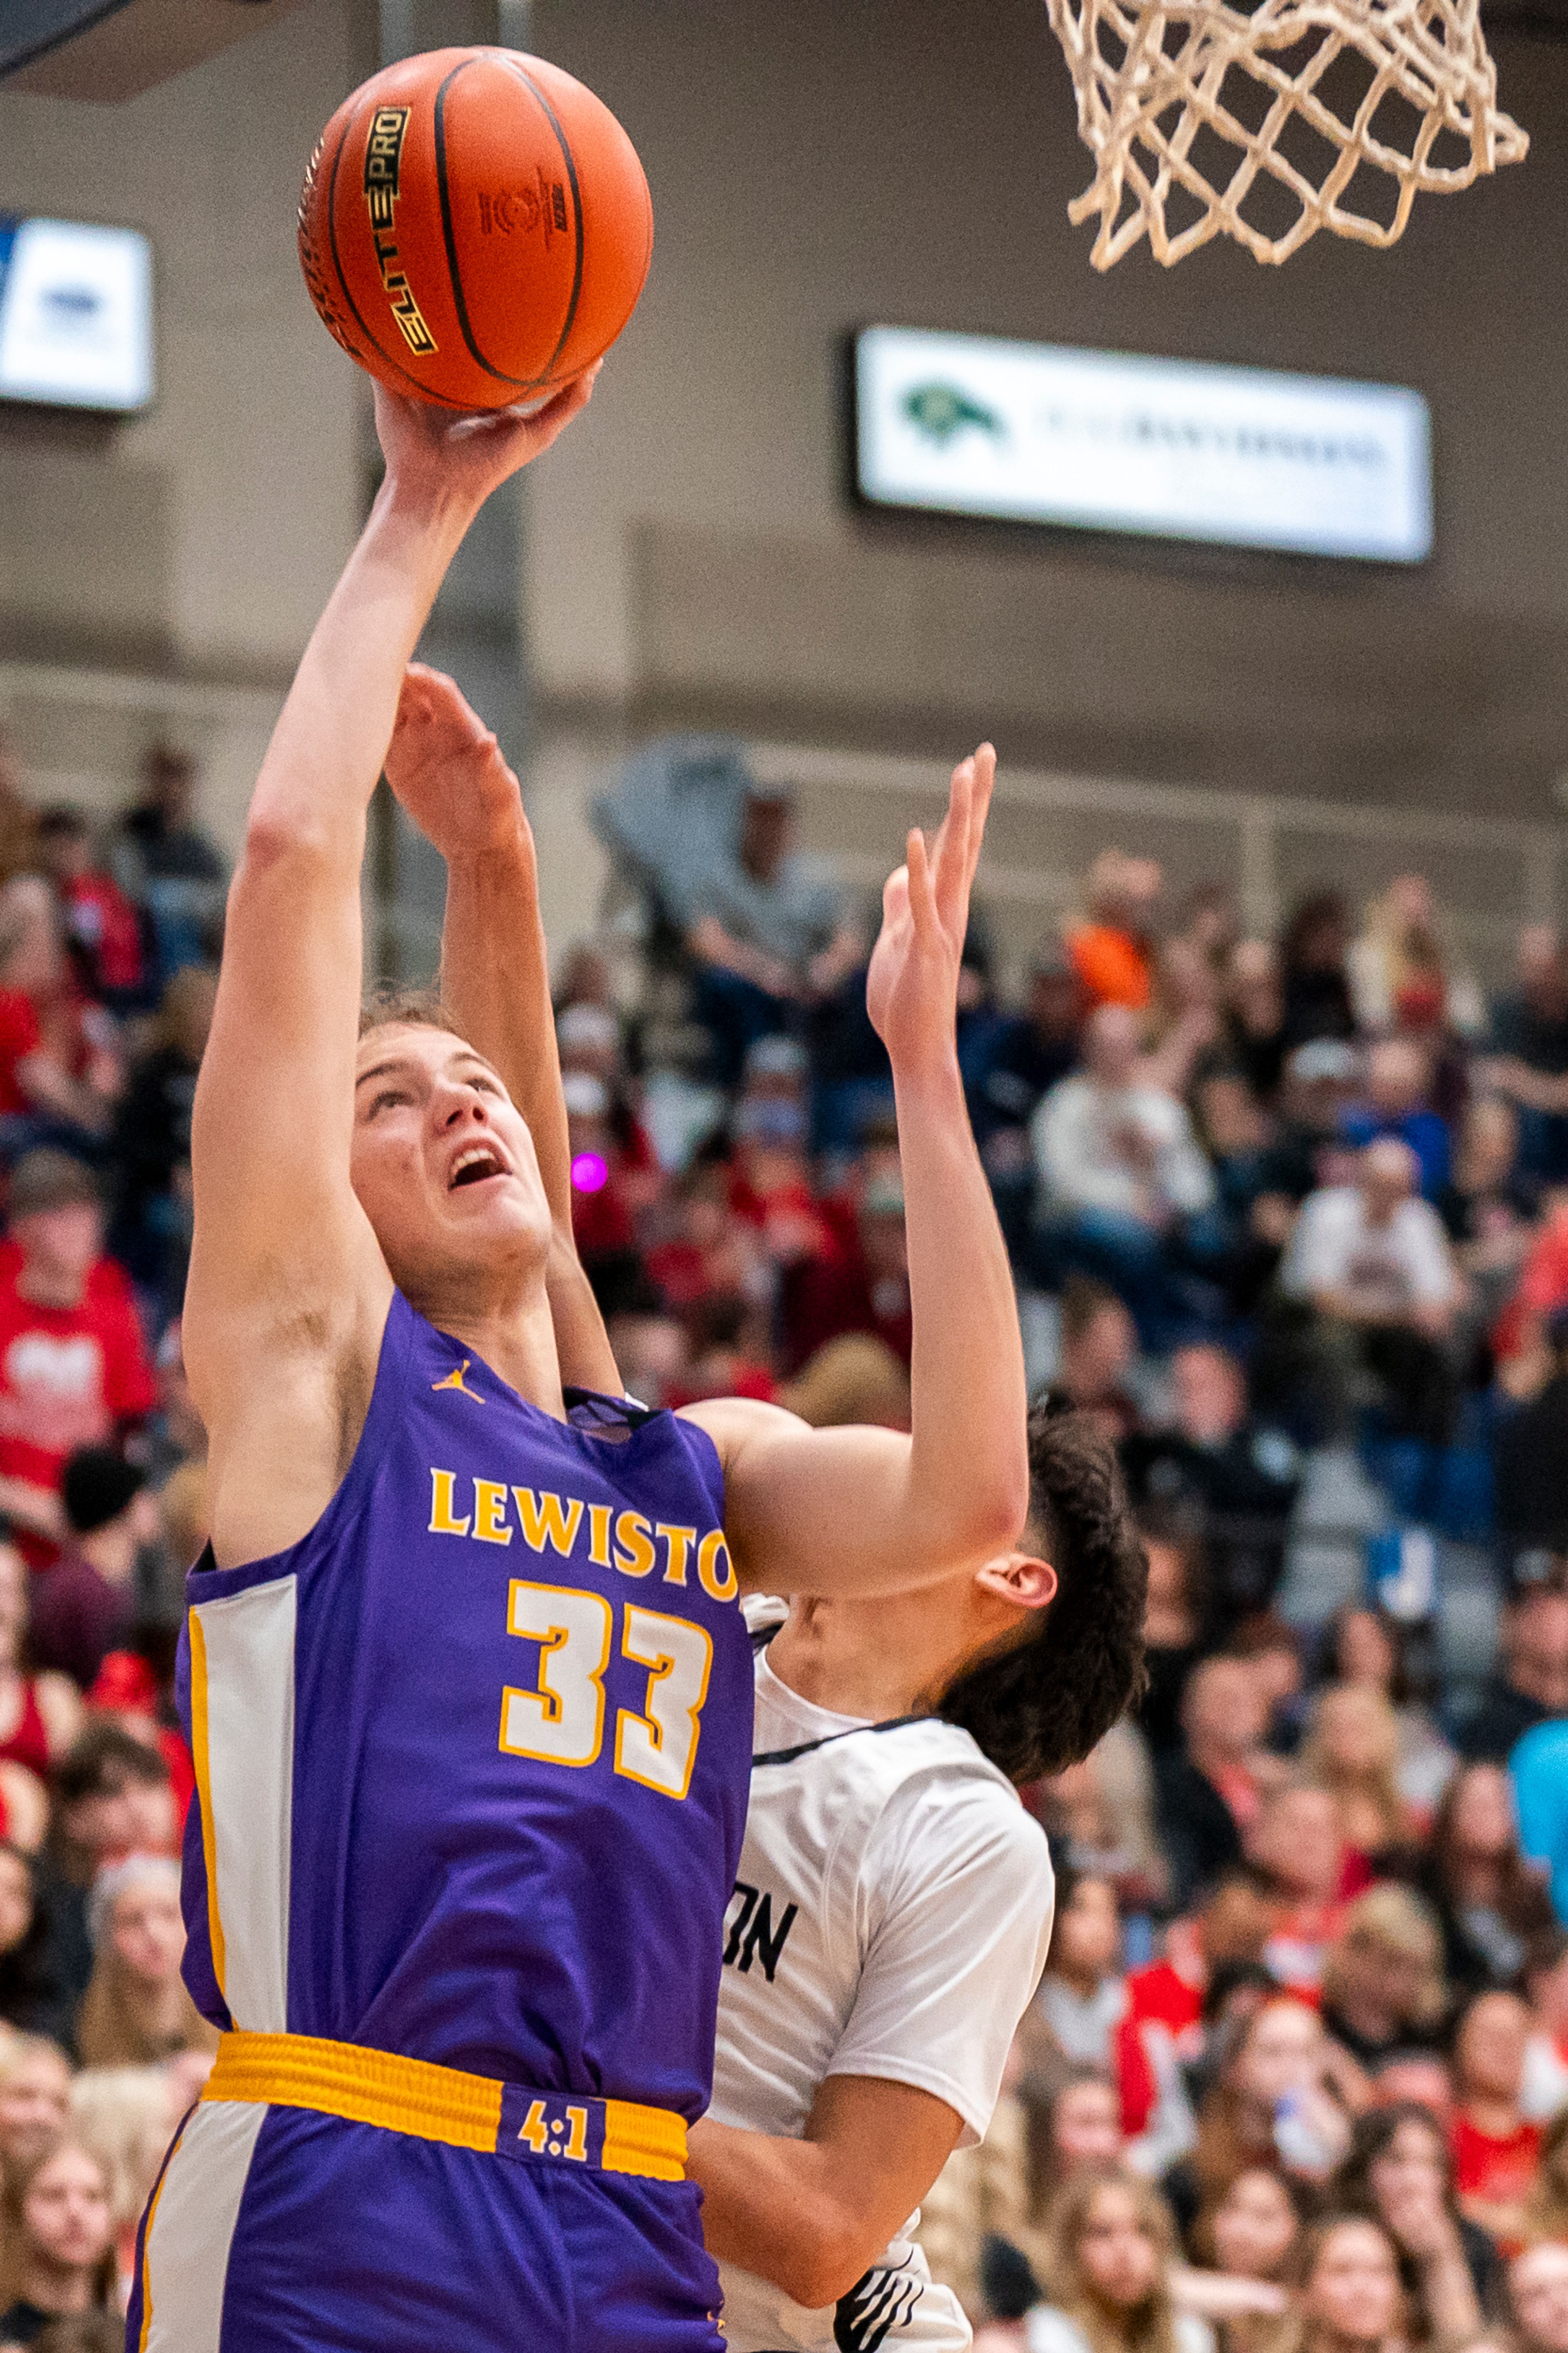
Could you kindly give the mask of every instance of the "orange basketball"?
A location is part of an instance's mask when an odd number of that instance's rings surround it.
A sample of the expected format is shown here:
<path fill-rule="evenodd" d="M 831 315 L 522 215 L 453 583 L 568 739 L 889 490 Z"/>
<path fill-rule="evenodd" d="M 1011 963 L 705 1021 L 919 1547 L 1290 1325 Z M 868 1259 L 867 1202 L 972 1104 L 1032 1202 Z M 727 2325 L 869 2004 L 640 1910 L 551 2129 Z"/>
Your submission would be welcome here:
<path fill-rule="evenodd" d="M 330 331 L 351 356 L 391 388 L 463 411 L 492 409 L 547 394 L 589 366 L 618 337 L 637 304 L 652 257 L 652 204 L 638 156 L 616 119 L 587 88 L 545 61 L 499 48 L 445 49 L 401 60 L 364 82 L 332 116 L 307 171 L 298 219 L 300 259 L 312 300 Z"/>

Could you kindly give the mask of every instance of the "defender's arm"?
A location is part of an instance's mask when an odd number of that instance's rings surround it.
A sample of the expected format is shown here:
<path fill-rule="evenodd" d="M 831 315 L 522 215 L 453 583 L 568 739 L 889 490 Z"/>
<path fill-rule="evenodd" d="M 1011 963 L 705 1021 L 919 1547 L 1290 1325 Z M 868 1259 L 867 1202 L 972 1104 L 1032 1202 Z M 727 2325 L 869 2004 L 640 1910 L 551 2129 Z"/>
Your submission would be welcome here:
<path fill-rule="evenodd" d="M 570 1150 L 550 988 L 547 946 L 538 903 L 536 855 L 518 783 L 496 741 L 448 676 L 413 663 L 406 672 L 385 767 L 388 779 L 405 810 L 447 861 L 447 883 L 441 955 L 441 994 L 461 1031 L 498 1071 L 531 1130 L 554 1229 L 546 1280 L 563 1382 L 617 1394 L 622 1386 L 596 1303 L 576 1255 L 573 1234 Z"/>
<path fill-rule="evenodd" d="M 725 1466 L 726 1532 L 742 1585 L 776 1593 L 861 1593 L 910 1589 L 1008 1551 L 1018 1538 L 1027 1512 L 1026 1388 L 1016 1302 L 1006 1251 L 967 1115 L 956 1050 L 957 984 L 973 882 L 994 776 L 994 754 L 988 744 L 954 771 L 948 813 L 931 855 L 918 828 L 909 834 L 908 864 L 890 878 L 868 983 L 868 1007 L 892 1060 L 902 1165 L 913 1328 L 911 1435 L 859 1428 L 814 1430 L 776 1409 L 740 1400 L 704 1402 L 685 1410 L 712 1435 Z"/>
<path fill-rule="evenodd" d="M 701 2119 L 688 2133 L 689 2173 L 704 2191 L 703 2232 L 710 2254 L 771 2281 L 796 2302 L 813 2309 L 832 2305 L 850 2290 L 923 2200 L 958 2140 L 963 2122 L 954 2108 L 928 2092 L 889 2080 L 835 2075 L 819 2085 L 802 2140 L 775 2137 Z"/>

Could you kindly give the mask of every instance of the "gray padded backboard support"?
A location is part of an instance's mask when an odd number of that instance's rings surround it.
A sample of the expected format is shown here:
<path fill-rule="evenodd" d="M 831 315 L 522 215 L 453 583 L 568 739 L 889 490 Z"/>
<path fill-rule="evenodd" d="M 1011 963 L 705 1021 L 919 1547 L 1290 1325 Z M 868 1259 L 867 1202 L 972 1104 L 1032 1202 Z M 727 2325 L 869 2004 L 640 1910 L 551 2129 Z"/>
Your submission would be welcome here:
<path fill-rule="evenodd" d="M 299 5 L 300 0 L 0 0 L 0 88 L 109 103 L 130 99 L 200 62 Z"/>

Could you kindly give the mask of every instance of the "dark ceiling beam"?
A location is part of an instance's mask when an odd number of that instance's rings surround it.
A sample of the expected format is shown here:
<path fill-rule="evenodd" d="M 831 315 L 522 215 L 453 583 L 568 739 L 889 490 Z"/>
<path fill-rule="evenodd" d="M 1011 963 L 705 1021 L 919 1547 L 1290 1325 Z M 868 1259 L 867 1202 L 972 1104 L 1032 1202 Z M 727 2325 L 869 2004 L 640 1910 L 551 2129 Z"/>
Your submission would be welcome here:
<path fill-rule="evenodd" d="M 0 0 L 0 85 L 8 90 L 112 102 L 133 97 L 200 62 L 300 5 L 300 0 Z"/>

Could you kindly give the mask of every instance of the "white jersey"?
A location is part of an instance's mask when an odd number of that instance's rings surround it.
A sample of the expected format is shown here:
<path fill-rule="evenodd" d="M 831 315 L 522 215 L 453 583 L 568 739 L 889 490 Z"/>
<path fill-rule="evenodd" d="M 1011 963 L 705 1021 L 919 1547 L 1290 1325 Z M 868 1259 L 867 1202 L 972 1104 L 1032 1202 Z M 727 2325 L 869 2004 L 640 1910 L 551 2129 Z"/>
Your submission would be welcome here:
<path fill-rule="evenodd" d="M 1054 1883 L 1045 1835 L 967 1733 L 930 1717 L 871 1725 L 805 1702 L 771 1671 L 764 1650 L 757 1654 L 755 1757 L 742 1860 L 727 1923 L 711 2116 L 729 2126 L 798 2138 L 819 2084 L 832 2074 L 861 2075 L 913 2085 L 948 2103 L 963 2119 L 962 2147 L 978 2143 L 991 2119 L 1012 2034 L 1039 1980 L 1049 1940 Z M 962 2353 L 972 2335 L 955 2298 L 931 2282 L 922 2253 L 901 2235 L 837 2309 L 808 2310 L 761 2278 L 723 2263 L 725 2331 L 736 2353 Z"/>

